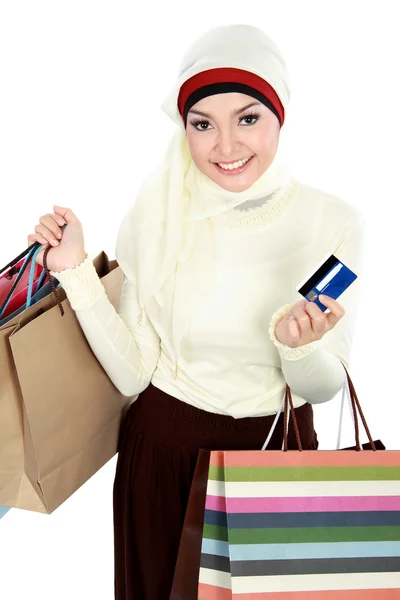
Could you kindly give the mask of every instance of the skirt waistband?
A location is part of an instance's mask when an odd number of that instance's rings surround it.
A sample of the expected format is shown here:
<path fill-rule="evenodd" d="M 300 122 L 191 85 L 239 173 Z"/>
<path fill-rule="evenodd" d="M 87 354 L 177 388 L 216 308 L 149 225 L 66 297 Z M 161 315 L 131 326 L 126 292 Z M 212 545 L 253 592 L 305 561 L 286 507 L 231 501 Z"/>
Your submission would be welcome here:
<path fill-rule="evenodd" d="M 222 449 L 228 450 L 241 449 L 261 449 L 275 419 L 276 415 L 271 415 L 260 417 L 249 417 L 237 419 L 230 416 L 208 412 L 188 404 L 170 395 L 150 384 L 147 388 L 130 407 L 125 416 L 123 423 L 124 428 L 130 431 L 129 435 L 139 434 L 152 437 L 171 445 L 217 450 Z M 313 423 L 313 413 L 311 405 L 307 403 L 295 409 L 296 416 L 305 448 L 314 443 L 316 438 Z M 281 449 L 283 437 L 283 415 L 280 415 L 268 449 Z M 289 419 L 289 448 L 297 449 L 294 435 L 292 419 Z"/>

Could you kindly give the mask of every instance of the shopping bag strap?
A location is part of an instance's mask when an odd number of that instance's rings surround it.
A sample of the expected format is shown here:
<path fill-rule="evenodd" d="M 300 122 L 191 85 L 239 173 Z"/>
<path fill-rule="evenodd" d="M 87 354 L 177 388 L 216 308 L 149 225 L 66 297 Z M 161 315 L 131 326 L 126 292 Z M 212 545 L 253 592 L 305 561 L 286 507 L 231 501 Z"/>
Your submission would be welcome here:
<path fill-rule="evenodd" d="M 31 264 L 30 275 L 28 285 L 28 290 L 26 304 L 26 308 L 30 307 L 32 300 L 34 280 L 35 269 L 36 263 L 36 255 L 40 252 L 41 248 L 40 245 L 36 250 L 32 257 Z M 39 290 L 47 275 L 47 274 L 44 268 L 37 282 L 35 293 Z"/>
<path fill-rule="evenodd" d="M 360 444 L 359 433 L 358 416 L 357 411 L 360 417 L 372 449 L 373 451 L 377 451 L 364 415 L 356 392 L 354 385 L 348 372 L 344 364 L 343 366 L 346 372 L 348 384 L 352 402 L 352 406 L 353 410 L 355 430 L 356 448 L 358 451 L 362 450 L 362 445 Z"/>
<path fill-rule="evenodd" d="M 45 271 L 53 293 L 60 311 L 61 316 L 64 316 L 64 309 L 61 301 L 59 296 L 59 292 L 55 285 L 48 266 L 47 261 L 48 254 L 52 247 L 48 245 L 44 252 L 43 257 L 43 266 Z M 66 228 L 67 224 L 61 226 L 62 230 Z M 44 247 L 41 245 L 40 249 Z"/>
<path fill-rule="evenodd" d="M 4 313 L 13 295 L 16 288 L 22 277 L 30 262 L 35 251 L 33 248 L 26 256 L 25 260 L 11 288 L 0 309 L 0 320 Z M 22 256 L 18 257 L 18 262 L 24 257 L 23 253 Z M 11 265 L 16 264 L 12 261 Z"/>
<path fill-rule="evenodd" d="M 40 246 L 40 244 L 36 242 L 30 246 L 19 255 L 10 262 L 4 267 L 0 269 L 0 275 L 5 271 L 17 264 L 18 262 L 36 249 L 36 248 Z"/>
<path fill-rule="evenodd" d="M 283 409 L 283 450 L 288 451 L 288 425 L 290 413 L 293 421 L 293 426 L 298 450 L 302 452 L 302 447 L 297 419 L 294 408 L 290 387 L 286 384 L 284 397 L 262 448 L 262 451 L 266 449 L 276 427 Z M 364 415 L 353 383 L 349 374 L 344 364 L 342 364 L 346 374 L 346 380 L 344 386 L 348 388 L 351 410 L 353 416 L 356 446 L 356 451 L 361 451 L 362 447 L 360 440 L 360 436 L 358 416 L 360 417 L 372 449 L 373 451 L 377 451 Z M 343 414 L 344 396 L 342 396 L 342 400 L 340 422 L 340 428 Z M 340 434 L 339 432 L 338 444 L 340 440 Z"/>
<path fill-rule="evenodd" d="M 61 316 L 64 316 L 64 309 L 61 302 L 59 295 L 59 292 L 55 285 L 49 269 L 48 270 L 47 259 L 48 254 L 51 249 L 51 246 L 48 246 L 45 250 L 43 256 L 43 265 L 49 282 L 53 293 L 56 299 L 57 304 L 59 308 Z"/>
<path fill-rule="evenodd" d="M 28 289 L 26 304 L 26 309 L 30 306 L 32 294 L 34 276 L 34 272 L 37 254 L 42 250 L 43 246 L 39 242 L 35 242 L 7 265 L 0 270 L 0 274 L 9 268 L 11 268 L 25 257 L 25 260 L 3 304 L 0 308 L 0 320 L 4 313 L 11 299 L 16 288 L 29 264 L 31 264 L 31 268 Z M 55 285 L 47 264 L 47 256 L 52 247 L 48 245 L 44 252 L 43 259 L 43 264 L 45 276 L 48 278 L 52 291 L 56 299 L 61 315 L 64 316 L 64 309 L 61 302 L 58 291 Z M 65 225 L 61 227 L 63 229 L 67 226 Z M 41 277 L 41 282 L 45 281 Z M 39 288 L 40 284 L 39 282 L 37 289 Z"/>
<path fill-rule="evenodd" d="M 261 450 L 265 450 L 267 447 L 271 439 L 276 427 L 281 413 L 284 408 L 284 405 L 286 397 L 286 388 L 285 390 L 285 394 L 278 411 L 277 412 L 275 416 L 275 418 L 270 429 L 267 437 L 261 449 Z M 282 444 L 282 448 L 283 450 L 283 446 Z"/>
<path fill-rule="evenodd" d="M 25 308 L 28 309 L 31 304 L 33 290 L 34 278 L 36 262 L 36 257 L 37 255 L 40 251 L 40 247 L 35 250 L 35 251 L 32 256 L 31 261 L 30 274 L 28 284 L 27 296 Z"/>
<path fill-rule="evenodd" d="M 288 428 L 289 406 L 291 412 L 293 424 L 298 450 L 302 452 L 302 446 L 299 431 L 297 419 L 294 409 L 291 391 L 288 385 L 286 383 L 286 392 L 284 402 L 284 420 L 283 433 L 284 437 L 283 444 L 283 450 L 286 452 L 288 449 Z"/>
<path fill-rule="evenodd" d="M 339 450 L 341 445 L 341 441 L 343 421 L 345 400 L 347 397 L 349 409 L 351 416 L 354 429 L 355 427 L 355 419 L 353 409 L 353 405 L 347 376 L 342 390 L 342 395 L 340 409 L 339 425 L 338 427 L 337 444 L 336 449 Z M 361 447 L 362 450 L 362 444 Z"/>
<path fill-rule="evenodd" d="M 284 431 L 283 438 L 282 450 L 287 451 L 289 424 L 290 410 L 294 418 L 293 423 L 298 450 L 302 452 L 302 447 L 300 435 L 297 420 L 295 416 L 292 398 L 290 389 L 288 385 L 286 385 L 284 397 L 278 410 L 267 437 L 261 449 L 265 451 L 271 439 L 282 411 L 284 419 L 283 426 Z"/>

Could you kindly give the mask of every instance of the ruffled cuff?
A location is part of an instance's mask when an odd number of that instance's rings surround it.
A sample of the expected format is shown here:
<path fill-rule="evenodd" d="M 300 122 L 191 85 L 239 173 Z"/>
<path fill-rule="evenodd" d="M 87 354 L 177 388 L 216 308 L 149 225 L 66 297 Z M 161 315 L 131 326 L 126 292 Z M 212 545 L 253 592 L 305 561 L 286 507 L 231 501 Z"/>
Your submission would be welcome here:
<path fill-rule="evenodd" d="M 101 296 L 105 295 L 105 290 L 101 282 L 93 263 L 93 257 L 89 254 L 84 261 L 79 265 L 73 268 L 63 270 L 59 272 L 50 271 L 51 275 L 55 277 L 61 284 L 74 311 L 87 309 L 92 307 L 98 300 Z"/>
<path fill-rule="evenodd" d="M 283 359 L 291 361 L 297 361 L 311 354 L 320 344 L 320 340 L 315 341 L 304 345 L 293 348 L 280 342 L 277 337 L 275 331 L 277 325 L 290 311 L 293 305 L 291 304 L 287 304 L 274 313 L 270 322 L 269 331 L 270 338 L 278 349 L 280 357 Z"/>

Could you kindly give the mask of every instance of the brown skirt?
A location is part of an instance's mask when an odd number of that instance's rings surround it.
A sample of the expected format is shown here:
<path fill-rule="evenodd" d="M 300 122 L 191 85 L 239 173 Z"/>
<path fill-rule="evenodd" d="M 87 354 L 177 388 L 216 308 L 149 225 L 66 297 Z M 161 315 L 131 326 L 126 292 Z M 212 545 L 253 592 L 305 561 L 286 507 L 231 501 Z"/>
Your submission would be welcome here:
<path fill-rule="evenodd" d="M 236 419 L 200 410 L 172 397 L 151 384 L 128 409 L 121 426 L 119 441 L 119 450 L 114 487 L 115 600 L 169 600 L 182 528 L 197 456 L 199 449 L 228 450 L 261 449 L 275 416 Z M 317 449 L 318 443 L 313 423 L 313 413 L 311 405 L 307 403 L 295 410 L 304 449 Z M 282 414 L 267 449 L 281 450 L 283 435 L 283 419 Z M 292 423 L 290 419 L 288 445 L 290 449 L 297 449 Z"/>

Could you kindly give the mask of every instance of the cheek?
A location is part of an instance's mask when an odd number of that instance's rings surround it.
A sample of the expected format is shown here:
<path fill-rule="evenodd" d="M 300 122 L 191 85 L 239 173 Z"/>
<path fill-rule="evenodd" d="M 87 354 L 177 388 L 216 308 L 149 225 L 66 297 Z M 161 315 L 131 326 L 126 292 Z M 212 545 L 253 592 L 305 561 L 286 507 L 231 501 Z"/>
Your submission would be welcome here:
<path fill-rule="evenodd" d="M 275 154 L 278 145 L 279 135 L 279 131 L 272 130 L 268 128 L 258 130 L 254 138 L 254 149 L 259 156 L 267 157 Z"/>
<path fill-rule="evenodd" d="M 276 154 L 279 140 L 279 130 L 272 129 L 258 131 L 253 141 L 252 151 L 257 154 L 259 163 L 262 171 L 266 170 L 272 162 Z"/>
<path fill-rule="evenodd" d="M 203 165 L 209 162 L 210 150 L 210 136 L 202 135 L 197 135 L 198 132 L 188 129 L 187 132 L 187 137 L 189 149 L 193 160 L 196 166 Z"/>

